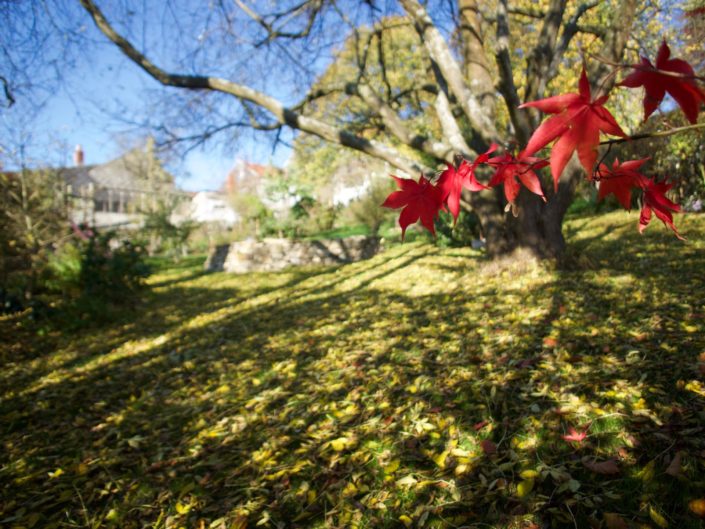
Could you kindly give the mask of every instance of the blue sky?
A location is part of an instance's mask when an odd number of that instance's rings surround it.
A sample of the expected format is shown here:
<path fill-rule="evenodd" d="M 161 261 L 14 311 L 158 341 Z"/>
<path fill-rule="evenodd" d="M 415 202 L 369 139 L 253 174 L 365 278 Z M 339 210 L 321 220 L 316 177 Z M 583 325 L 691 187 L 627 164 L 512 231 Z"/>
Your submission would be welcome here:
<path fill-rule="evenodd" d="M 85 153 L 85 163 L 89 164 L 105 162 L 120 155 L 135 137 L 143 135 L 144 131 L 138 131 L 114 116 L 123 106 L 133 110 L 144 108 L 144 93 L 160 86 L 131 63 L 122 58 L 116 50 L 105 46 L 94 58 L 99 64 L 84 64 L 71 74 L 66 86 L 46 100 L 47 105 L 38 117 L 33 128 L 33 142 L 47 151 L 47 162 L 70 164 L 74 145 L 81 144 Z M 248 135 L 239 141 L 238 147 L 222 148 L 216 143 L 191 151 L 184 157 L 177 157 L 169 161 L 169 168 L 176 177 L 178 186 L 187 190 L 218 189 L 237 158 L 263 164 L 272 163 L 279 166 L 286 164 L 291 150 L 280 144 L 274 153 L 268 140 L 263 136 L 259 142 Z M 37 158 L 43 155 L 34 153 Z"/>
<path fill-rule="evenodd" d="M 156 126 L 166 121 L 178 135 L 189 135 L 208 126 L 214 127 L 244 119 L 242 109 L 227 97 L 208 97 L 205 104 L 191 106 L 188 97 L 199 97 L 183 89 L 165 89 L 130 61 L 102 34 L 75 0 L 54 0 L 45 4 L 16 4 L 20 6 L 38 6 L 34 9 L 16 9 L 18 23 L 31 33 L 34 21 L 39 24 L 39 36 L 50 35 L 45 51 L 62 77 L 61 85 L 47 96 L 42 112 L 31 121 L 27 118 L 40 102 L 34 91 L 8 111 L 0 110 L 0 156 L 6 135 L 13 137 L 8 145 L 28 144 L 28 165 L 70 165 L 75 145 L 82 144 L 87 164 L 107 162 L 146 138 L 149 131 L 130 122 Z M 262 91 L 289 105 L 296 104 L 333 58 L 334 51 L 348 35 L 348 26 L 334 12 L 331 16 L 338 21 L 331 24 L 326 20 L 311 39 L 278 41 L 262 46 L 262 28 L 239 9 L 232 9 L 232 21 L 224 24 L 212 2 L 206 8 L 190 0 L 115 2 L 100 0 L 98 4 L 118 31 L 127 37 L 157 65 L 178 72 L 225 77 Z M 273 133 L 239 132 L 228 137 L 216 136 L 210 143 L 189 152 L 182 158 L 169 157 L 167 167 L 175 176 L 180 187 L 187 190 L 218 189 L 232 165 L 240 159 L 262 164 L 285 165 L 290 157 L 294 132 L 285 128 L 280 138 L 283 142 L 273 151 Z M 375 13 L 361 8 L 357 0 L 342 0 L 347 19 L 364 22 Z M 28 73 L 52 73 L 51 69 L 30 59 Z M 302 29 L 307 17 L 301 16 L 286 29 Z M 266 4 L 271 9 L 297 4 L 295 0 Z M 8 156 L 4 167 L 19 166 Z M 165 108 L 154 107 L 157 94 Z M 16 42 L 33 42 L 32 38 L 18 38 Z M 62 56 L 65 45 L 69 52 Z"/>
<path fill-rule="evenodd" d="M 23 137 L 30 165 L 71 165 L 74 145 L 81 144 L 85 153 L 85 163 L 90 164 L 107 162 L 145 138 L 148 131 L 128 123 L 125 118 L 129 117 L 138 120 L 148 117 L 152 123 L 158 123 L 160 116 L 148 116 L 150 96 L 160 85 L 126 58 L 97 31 L 85 14 L 79 10 L 71 21 L 78 31 L 84 31 L 97 42 L 83 59 L 80 55 L 74 67 L 64 72 L 60 86 L 49 94 L 35 95 L 19 102 L 9 109 L 0 109 L 0 156 L 3 144 L 11 150 Z M 188 190 L 216 189 L 221 186 L 228 171 L 238 158 L 262 164 L 285 165 L 291 153 L 290 149 L 281 143 L 273 153 L 271 141 L 268 137 L 249 132 L 238 139 L 236 145 L 224 145 L 216 140 L 202 148 L 193 149 L 183 157 L 169 156 L 166 167 L 175 175 L 179 187 Z M 44 104 L 40 113 L 30 119 L 28 109 L 37 107 L 42 100 Z M 4 161 L 5 168 L 19 165 L 9 155 Z M 291 142 L 292 135 L 288 133 L 282 136 Z"/>
<path fill-rule="evenodd" d="M 135 141 L 135 131 L 112 116 L 110 108 L 116 103 L 141 106 L 140 95 L 144 90 L 143 85 L 155 85 L 151 79 L 139 79 L 145 76 L 133 68 L 126 68 L 112 83 L 92 79 L 90 91 L 101 96 L 74 96 L 61 92 L 51 99 L 37 121 L 37 142 L 41 145 L 54 145 L 50 149 L 63 151 L 50 153 L 49 161 L 70 164 L 74 146 L 80 144 L 85 152 L 85 164 L 103 163 L 117 157 Z M 222 184 L 227 173 L 237 158 L 264 164 L 285 165 L 290 155 L 290 149 L 280 145 L 273 155 L 271 145 L 264 139 L 260 142 L 245 137 L 236 148 L 228 149 L 214 143 L 191 151 L 184 156 L 173 157 L 167 163 L 180 188 L 190 191 L 216 189 Z M 142 136 L 142 130 L 136 136 Z"/>

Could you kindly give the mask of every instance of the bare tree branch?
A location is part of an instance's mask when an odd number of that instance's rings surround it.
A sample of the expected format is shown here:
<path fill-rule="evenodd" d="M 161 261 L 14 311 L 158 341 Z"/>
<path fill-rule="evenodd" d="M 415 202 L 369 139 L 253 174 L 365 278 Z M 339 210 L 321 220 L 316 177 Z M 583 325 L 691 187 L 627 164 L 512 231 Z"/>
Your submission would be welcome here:
<path fill-rule="evenodd" d="M 545 13 L 539 9 L 523 8 L 514 6 L 508 6 L 507 11 L 508 15 L 516 16 L 538 20 L 544 19 Z M 497 22 L 496 16 L 491 14 L 487 10 L 483 10 L 479 13 L 484 21 L 493 24 Z"/>
<path fill-rule="evenodd" d="M 509 7 L 507 10 L 508 13 L 514 15 L 518 15 L 530 18 L 540 19 L 544 18 L 545 14 L 544 12 L 538 9 L 527 8 L 513 7 Z"/>
<path fill-rule="evenodd" d="M 600 142 L 600 145 L 611 145 L 625 143 L 638 140 L 651 138 L 664 137 L 694 130 L 705 128 L 705 123 L 697 123 L 692 125 L 677 127 L 661 131 L 638 134 L 624 138 L 611 139 Z"/>
<path fill-rule="evenodd" d="M 282 38 L 295 39 L 307 37 L 310 33 L 316 18 L 322 6 L 319 1 L 313 2 L 307 1 L 300 4 L 286 14 L 288 15 L 297 11 L 310 4 L 312 6 L 310 10 L 305 28 L 297 32 L 290 32 L 278 30 L 274 28 L 273 24 L 268 23 L 264 18 L 251 8 L 242 0 L 234 0 L 235 4 L 244 12 L 267 31 L 267 37 L 261 44 L 272 41 L 277 38 Z M 274 18 L 279 18 L 284 15 L 281 14 Z"/>
<path fill-rule="evenodd" d="M 391 84 L 388 77 L 385 58 L 383 35 L 384 35 L 384 26 L 376 31 L 377 41 L 378 66 L 380 67 L 381 77 L 385 87 L 386 91 L 387 100 L 391 100 L 393 92 Z"/>
<path fill-rule="evenodd" d="M 438 83 L 439 87 L 434 105 L 435 110 L 443 131 L 444 135 L 448 140 L 454 150 L 467 158 L 471 158 L 477 155 L 468 144 L 453 113 L 451 105 L 448 96 L 448 89 L 438 67 L 432 59 L 431 66 Z"/>
<path fill-rule="evenodd" d="M 541 98 L 549 79 L 549 67 L 556 53 L 556 43 L 568 0 L 551 0 L 547 13 L 543 20 L 543 23 L 537 44 L 527 60 L 525 100 L 529 101 Z"/>
<path fill-rule="evenodd" d="M 580 18 L 591 9 L 599 5 L 599 0 L 593 0 L 581 4 L 573 15 L 564 26 L 561 37 L 553 53 L 546 75 L 546 82 L 556 76 L 558 67 L 572 39 L 579 31 L 579 27 L 578 23 Z M 545 84 L 536 94 L 535 98 L 541 98 L 545 89 Z"/>
<path fill-rule="evenodd" d="M 0 76 L 0 82 L 2 82 L 4 95 L 7 101 L 7 108 L 11 107 L 16 101 L 14 97 L 10 88 L 9 83 L 4 77 Z"/>
<path fill-rule="evenodd" d="M 488 115 L 494 114 L 497 99 L 493 72 L 490 68 L 490 61 L 485 50 L 485 41 L 483 32 L 484 26 L 480 12 L 485 9 L 484 4 L 481 0 L 459 0 L 458 4 L 459 14 L 459 32 L 461 39 L 462 52 L 465 78 L 469 84 L 471 89 L 477 96 Z"/>
<path fill-rule="evenodd" d="M 331 142 L 355 149 L 386 161 L 409 175 L 428 169 L 420 164 L 405 157 L 395 150 L 374 140 L 370 140 L 311 117 L 305 116 L 285 106 L 275 98 L 246 86 L 218 77 L 169 73 L 155 65 L 126 39 L 116 32 L 92 0 L 80 0 L 81 5 L 89 13 L 100 30 L 128 57 L 152 77 L 163 85 L 198 90 L 209 90 L 229 94 L 241 100 L 251 102 L 270 112 L 279 124 L 313 134 Z"/>
<path fill-rule="evenodd" d="M 438 118 L 444 134 L 448 139 L 455 152 L 459 153 L 466 158 L 473 158 L 477 155 L 467 143 L 454 116 L 446 94 L 442 89 L 438 93 L 434 106 Z"/>
<path fill-rule="evenodd" d="M 507 106 L 511 121 L 514 127 L 517 140 L 521 144 L 527 144 L 532 128 L 527 113 L 518 107 L 521 103 L 514 82 L 512 71 L 511 58 L 509 52 L 509 31 L 506 0 L 499 0 L 497 4 L 497 44 L 495 55 L 500 77 L 499 87 Z"/>
<path fill-rule="evenodd" d="M 606 35 L 606 31 L 603 27 L 595 25 L 577 25 L 577 31 L 580 33 L 584 33 L 591 34 L 600 38 L 604 38 Z"/>
<path fill-rule="evenodd" d="M 441 160 L 453 161 L 453 151 L 452 147 L 441 142 L 433 141 L 425 136 L 415 135 L 410 132 L 404 123 L 394 110 L 377 95 L 369 85 L 362 83 L 357 84 L 351 83 L 346 87 L 346 92 L 351 95 L 358 95 L 375 113 L 381 117 L 386 129 L 403 143 Z"/>
<path fill-rule="evenodd" d="M 242 101 L 241 103 L 244 110 L 248 118 L 248 122 L 247 126 L 256 130 L 266 131 L 270 131 L 279 129 L 283 126 L 281 123 L 277 122 L 267 124 L 260 121 L 255 111 L 247 101 Z"/>
<path fill-rule="evenodd" d="M 416 0 L 401 0 L 402 5 L 407 13 L 411 18 L 426 50 L 431 58 L 438 66 L 450 90 L 454 94 L 475 132 L 487 143 L 499 141 L 499 136 L 496 130 L 491 116 L 486 113 L 479 101 L 466 82 L 460 68 L 443 36 L 433 22 L 423 6 Z"/>
<path fill-rule="evenodd" d="M 319 88 L 312 90 L 298 103 L 292 107 L 292 110 L 303 111 L 308 104 L 312 103 L 318 99 L 323 98 L 336 93 L 345 93 L 345 84 L 340 84 L 342 85 L 330 86 L 323 88 Z"/>
<path fill-rule="evenodd" d="M 608 29 L 601 55 L 613 62 L 618 62 L 622 57 L 636 11 L 637 0 L 623 0 L 614 16 L 612 25 Z M 561 219 L 573 199 L 574 193 L 579 181 L 583 178 L 583 171 L 575 155 L 566 168 L 560 181 L 558 191 L 547 206 L 548 215 L 554 219 Z M 614 82 L 614 77 L 610 75 L 610 69 L 603 63 L 595 63 L 588 76 L 592 79 L 593 97 L 598 97 L 597 88 L 610 89 Z"/>
<path fill-rule="evenodd" d="M 633 22 L 636 15 L 637 0 L 623 0 L 619 5 L 619 9 L 615 14 L 613 23 L 607 30 L 603 39 L 604 43 L 599 55 L 607 59 L 606 63 L 598 62 L 592 64 L 589 73 L 593 90 L 593 97 L 599 97 L 599 92 L 608 93 L 614 85 L 615 79 L 610 63 L 621 62 Z"/>

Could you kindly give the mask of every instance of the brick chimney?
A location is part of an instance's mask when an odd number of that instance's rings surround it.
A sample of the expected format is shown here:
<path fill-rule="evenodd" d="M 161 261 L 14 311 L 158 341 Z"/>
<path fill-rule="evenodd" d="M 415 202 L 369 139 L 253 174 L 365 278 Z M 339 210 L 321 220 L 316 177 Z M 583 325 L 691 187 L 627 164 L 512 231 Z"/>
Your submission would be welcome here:
<path fill-rule="evenodd" d="M 236 181 L 235 168 L 232 168 L 227 175 L 225 185 L 225 190 L 227 194 L 233 194 L 236 188 Z"/>
<path fill-rule="evenodd" d="M 82 166 L 84 163 L 84 152 L 81 145 L 79 143 L 75 148 L 73 155 L 74 163 L 75 166 Z"/>

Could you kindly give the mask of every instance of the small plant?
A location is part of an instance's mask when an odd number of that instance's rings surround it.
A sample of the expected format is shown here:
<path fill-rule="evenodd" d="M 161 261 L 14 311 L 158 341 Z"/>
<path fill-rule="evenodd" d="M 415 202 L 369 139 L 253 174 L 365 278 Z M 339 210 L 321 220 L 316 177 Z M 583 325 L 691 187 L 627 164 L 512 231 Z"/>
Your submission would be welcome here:
<path fill-rule="evenodd" d="M 59 293 L 61 301 L 58 307 L 57 316 L 59 320 L 67 318 L 71 325 L 86 321 L 98 322 L 113 314 L 116 308 L 134 306 L 145 285 L 144 280 L 151 272 L 145 261 L 146 252 L 143 246 L 127 241 L 118 241 L 114 232 L 99 234 L 94 231 L 75 227 L 76 238 L 58 248 L 50 258 L 44 284 L 50 299 Z"/>
<path fill-rule="evenodd" d="M 102 235 L 96 234 L 88 239 L 85 243 L 82 253 L 80 276 L 81 294 L 82 298 L 99 300 L 103 302 L 119 303 L 132 302 L 135 296 L 144 286 L 144 280 L 149 274 L 149 268 L 144 261 L 145 250 L 142 246 L 134 244 L 127 240 L 116 242 L 114 232 L 107 232 Z"/>
<path fill-rule="evenodd" d="M 392 183 L 386 180 L 376 180 L 364 195 L 352 202 L 349 207 L 350 212 L 357 223 L 366 225 L 371 235 L 377 235 L 382 225 L 390 216 L 388 211 L 380 208 L 380 205 L 393 189 Z"/>

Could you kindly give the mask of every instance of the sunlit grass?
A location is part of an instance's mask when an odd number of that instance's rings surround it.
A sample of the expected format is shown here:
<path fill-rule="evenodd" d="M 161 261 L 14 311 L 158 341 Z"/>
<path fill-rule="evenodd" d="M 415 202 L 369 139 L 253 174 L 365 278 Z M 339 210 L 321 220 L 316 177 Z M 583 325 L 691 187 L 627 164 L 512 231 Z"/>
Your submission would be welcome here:
<path fill-rule="evenodd" d="M 418 242 L 395 247 L 369 261 L 339 267 L 309 268 L 247 275 L 203 274 L 198 260 L 160 267 L 150 281 L 153 289 L 136 311 L 111 325 L 68 335 L 35 336 L 11 319 L 0 322 L 9 341 L 2 345 L 0 523 L 11 527 L 255 527 L 419 527 L 580 527 L 606 525 L 606 514 L 653 527 L 665 520 L 673 527 L 701 527 L 702 521 L 688 509 L 688 501 L 705 496 L 705 394 L 701 353 L 705 352 L 705 218 L 680 216 L 677 224 L 690 241 L 683 245 L 655 222 L 642 237 L 636 233 L 637 216 L 618 212 L 594 219 L 582 218 L 569 222 L 571 271 L 552 270 L 533 263 L 488 263 L 477 250 L 439 248 Z M 570 427 L 588 433 L 582 443 L 564 441 Z"/>

